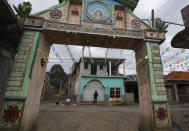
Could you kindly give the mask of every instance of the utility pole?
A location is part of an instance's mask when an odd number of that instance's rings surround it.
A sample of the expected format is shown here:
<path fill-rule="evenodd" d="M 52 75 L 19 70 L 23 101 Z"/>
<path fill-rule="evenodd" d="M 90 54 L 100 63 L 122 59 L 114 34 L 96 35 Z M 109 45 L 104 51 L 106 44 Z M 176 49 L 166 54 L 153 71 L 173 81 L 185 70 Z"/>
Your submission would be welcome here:
<path fill-rule="evenodd" d="M 152 27 L 155 27 L 154 19 L 155 21 L 154 12 L 154 8 L 152 11 L 152 19 L 151 17 L 152 21 Z"/>
<path fill-rule="evenodd" d="M 84 62 L 84 52 L 85 46 L 83 46 L 82 51 L 81 62 L 80 66 L 81 64 L 80 68 L 81 66 L 80 70 L 80 74 L 82 74 L 83 70 Z"/>

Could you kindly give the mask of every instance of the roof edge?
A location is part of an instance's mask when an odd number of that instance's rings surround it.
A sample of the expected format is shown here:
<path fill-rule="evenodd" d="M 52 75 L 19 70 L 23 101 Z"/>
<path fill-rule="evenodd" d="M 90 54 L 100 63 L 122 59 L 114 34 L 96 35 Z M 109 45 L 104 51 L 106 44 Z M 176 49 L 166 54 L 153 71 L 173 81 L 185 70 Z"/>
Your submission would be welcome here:
<path fill-rule="evenodd" d="M 67 2 L 67 0 L 64 0 L 62 3 L 52 6 L 49 8 L 38 12 L 33 14 L 30 15 L 32 16 L 36 16 L 49 11 L 60 7 L 66 4 Z"/>
<path fill-rule="evenodd" d="M 149 28 L 153 30 L 157 30 L 156 29 L 149 25 L 137 16 L 129 9 L 128 10 L 131 15 L 139 20 Z"/>

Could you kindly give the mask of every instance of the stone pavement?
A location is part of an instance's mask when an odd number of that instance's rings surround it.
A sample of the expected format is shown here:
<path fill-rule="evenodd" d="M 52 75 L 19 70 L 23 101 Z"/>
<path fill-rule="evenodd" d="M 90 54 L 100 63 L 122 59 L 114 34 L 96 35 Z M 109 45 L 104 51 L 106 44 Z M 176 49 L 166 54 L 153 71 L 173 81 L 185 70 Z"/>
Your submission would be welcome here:
<path fill-rule="evenodd" d="M 43 104 L 40 109 L 38 127 L 38 131 L 140 131 L 138 130 L 139 122 L 139 109 L 138 105 L 121 106 L 115 105 L 117 106 L 103 105 L 79 105 L 75 106 L 71 105 L 70 106 L 50 104 Z M 171 111 L 173 119 L 173 123 L 174 122 L 172 131 L 189 131 L 189 104 L 187 105 L 172 105 L 171 107 Z"/>

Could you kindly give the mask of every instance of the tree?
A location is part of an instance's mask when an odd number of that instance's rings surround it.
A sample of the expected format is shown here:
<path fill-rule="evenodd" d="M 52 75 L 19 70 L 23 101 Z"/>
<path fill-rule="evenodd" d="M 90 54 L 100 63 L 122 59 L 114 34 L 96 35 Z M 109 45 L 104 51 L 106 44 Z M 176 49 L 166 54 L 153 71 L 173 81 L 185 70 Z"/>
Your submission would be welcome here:
<path fill-rule="evenodd" d="M 32 8 L 32 4 L 29 2 L 23 2 L 23 4 L 20 3 L 17 8 L 14 4 L 13 7 L 16 12 L 17 12 L 18 16 L 23 17 L 28 17 L 30 15 Z"/>
<path fill-rule="evenodd" d="M 61 86 L 62 88 L 66 88 L 68 84 L 68 76 L 64 71 L 64 70 L 61 65 L 57 64 L 55 66 L 54 64 L 50 71 L 51 72 L 47 73 L 50 77 L 50 82 L 52 85 L 58 89 L 60 88 L 60 83 L 62 83 Z"/>

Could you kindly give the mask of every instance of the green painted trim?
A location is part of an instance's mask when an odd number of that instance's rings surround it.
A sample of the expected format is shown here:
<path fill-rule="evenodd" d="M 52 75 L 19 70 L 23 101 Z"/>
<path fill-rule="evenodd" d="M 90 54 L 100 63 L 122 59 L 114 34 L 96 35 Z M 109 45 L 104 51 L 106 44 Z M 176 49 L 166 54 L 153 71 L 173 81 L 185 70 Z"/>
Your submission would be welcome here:
<path fill-rule="evenodd" d="M 22 39 L 21 42 L 24 43 L 33 43 L 33 40 L 31 39 Z"/>
<path fill-rule="evenodd" d="M 67 0 L 65 0 L 61 3 L 56 5 L 49 8 L 36 13 L 31 15 L 32 16 L 36 16 L 49 11 L 52 10 L 53 10 L 62 6 L 66 4 L 67 2 Z"/>
<path fill-rule="evenodd" d="M 80 19 L 80 23 L 82 26 L 83 22 L 84 12 L 84 0 L 82 0 L 82 10 Z"/>
<path fill-rule="evenodd" d="M 36 33 L 28 31 L 23 33 L 25 34 L 23 35 L 27 35 L 32 36 Z"/>
<path fill-rule="evenodd" d="M 164 79 L 155 79 L 156 83 L 157 82 L 163 83 L 164 81 Z"/>
<path fill-rule="evenodd" d="M 159 53 L 159 50 L 152 50 L 152 53 Z"/>
<path fill-rule="evenodd" d="M 65 19 L 64 21 L 65 23 L 68 22 L 69 12 L 70 0 L 67 0 L 67 2 L 66 4 L 65 2 L 66 6 Z"/>
<path fill-rule="evenodd" d="M 21 46 L 20 45 L 19 50 L 28 50 L 26 51 L 30 50 L 30 47 L 25 46 Z"/>
<path fill-rule="evenodd" d="M 28 55 L 17 54 L 15 58 L 18 59 L 27 59 L 28 57 Z"/>
<path fill-rule="evenodd" d="M 160 67 L 161 69 L 162 65 L 160 64 L 154 64 L 154 67 Z"/>
<path fill-rule="evenodd" d="M 158 91 L 164 91 L 165 89 L 165 87 L 156 87 Z"/>
<path fill-rule="evenodd" d="M 28 64 L 25 74 L 23 86 L 22 85 L 23 92 L 22 96 L 27 96 L 29 87 L 30 87 L 30 78 L 29 77 L 32 66 L 32 65 L 34 58 L 38 42 L 40 36 L 40 32 L 36 32 L 34 37 L 34 41 L 31 52 L 29 62 L 28 60 Z"/>
<path fill-rule="evenodd" d="M 157 30 L 146 23 L 138 17 L 130 10 L 128 8 L 128 12 L 134 17 L 144 24 L 149 28 L 153 30 Z"/>
<path fill-rule="evenodd" d="M 40 34 L 40 32 L 39 31 L 35 31 L 33 43 L 32 44 L 30 56 L 28 62 L 26 69 L 26 70 L 23 83 L 22 84 L 22 90 L 20 91 L 7 91 L 5 92 L 5 96 L 22 96 L 26 97 L 28 95 L 28 91 L 30 86 L 30 80 L 29 76 L 33 60 L 34 60 L 35 53 L 37 46 Z M 22 39 L 24 38 L 23 36 Z"/>
<path fill-rule="evenodd" d="M 18 87 L 21 86 L 22 82 L 20 81 L 8 81 L 8 86 L 14 86 Z"/>
<path fill-rule="evenodd" d="M 8 76 L 13 77 L 20 77 L 24 76 L 24 73 L 22 72 L 10 72 L 12 73 Z"/>
<path fill-rule="evenodd" d="M 153 57 L 153 60 L 161 60 L 161 58 L 159 57 Z"/>
<path fill-rule="evenodd" d="M 21 68 L 25 67 L 27 65 L 24 63 L 14 63 L 14 67 Z"/>
<path fill-rule="evenodd" d="M 159 47 L 159 45 L 155 44 L 151 44 L 151 46 L 156 47 L 160 48 Z"/>
<path fill-rule="evenodd" d="M 161 71 L 154 71 L 154 74 L 159 75 L 163 75 L 163 72 Z"/>
<path fill-rule="evenodd" d="M 33 59 L 30 70 L 29 77 L 30 79 L 32 74 L 32 73 L 35 60 L 37 50 L 39 41 L 41 36 L 40 34 L 37 40 L 36 49 L 33 54 L 34 54 Z"/>
<path fill-rule="evenodd" d="M 154 78 L 154 74 L 159 73 L 157 74 L 163 75 L 162 71 L 154 71 L 152 60 L 151 45 L 152 43 L 153 45 L 152 41 L 150 44 L 150 42 L 146 42 L 146 49 L 148 57 L 148 61 L 149 71 L 150 77 L 151 95 L 152 100 L 163 100 L 167 101 L 167 95 L 158 95 L 156 94 L 158 89 L 159 88 L 155 86 L 157 85 L 154 83 L 156 83 Z M 161 80 L 159 79 L 155 79 L 158 81 L 162 81 L 162 78 Z M 166 87 L 161 87 L 164 88 Z"/>

